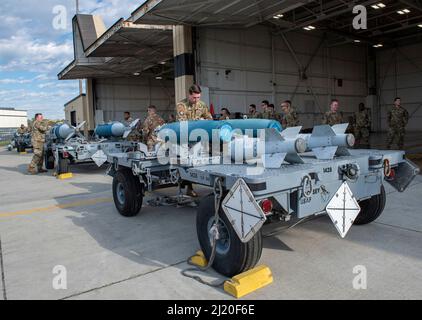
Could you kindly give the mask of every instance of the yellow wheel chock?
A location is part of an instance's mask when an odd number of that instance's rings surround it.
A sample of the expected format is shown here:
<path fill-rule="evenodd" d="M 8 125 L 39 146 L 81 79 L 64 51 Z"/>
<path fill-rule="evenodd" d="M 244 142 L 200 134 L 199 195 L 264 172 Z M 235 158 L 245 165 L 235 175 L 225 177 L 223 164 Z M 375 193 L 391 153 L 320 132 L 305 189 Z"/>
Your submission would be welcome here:
<path fill-rule="evenodd" d="M 229 294 L 236 298 L 240 298 L 244 296 L 268 285 L 273 282 L 273 278 L 271 270 L 266 265 L 261 265 L 235 276 L 229 280 L 224 282 L 224 290 Z M 200 250 L 195 253 L 195 255 L 189 258 L 189 263 L 201 267 L 206 267 L 208 262 L 201 250 Z"/>
<path fill-rule="evenodd" d="M 69 179 L 73 177 L 73 174 L 71 173 L 67 173 L 63 174 L 57 175 L 57 179 L 62 180 Z"/>
<path fill-rule="evenodd" d="M 204 253 L 200 250 L 196 252 L 195 255 L 189 258 L 189 262 L 194 265 L 201 267 L 206 267 L 208 263 L 207 259 L 205 258 Z"/>
<path fill-rule="evenodd" d="M 261 265 L 252 269 L 235 276 L 230 280 L 226 281 L 224 284 L 224 290 L 228 293 L 236 298 L 240 298 L 259 289 L 272 283 L 273 282 L 273 278 L 271 270 L 265 265 Z"/>

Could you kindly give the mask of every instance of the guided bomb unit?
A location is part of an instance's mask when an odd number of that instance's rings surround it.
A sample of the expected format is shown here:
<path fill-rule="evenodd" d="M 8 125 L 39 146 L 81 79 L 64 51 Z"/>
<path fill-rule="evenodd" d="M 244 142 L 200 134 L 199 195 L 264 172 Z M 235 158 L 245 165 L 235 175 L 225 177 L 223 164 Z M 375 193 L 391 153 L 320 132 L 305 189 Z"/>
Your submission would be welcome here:
<path fill-rule="evenodd" d="M 45 167 L 48 169 L 56 169 L 57 174 L 67 173 L 70 165 L 90 162 L 94 162 L 99 166 L 103 165 L 107 160 L 105 153 L 124 151 L 134 149 L 135 143 L 124 140 L 136 126 L 139 120 L 136 120 L 127 127 L 122 122 L 114 122 L 97 126 L 93 139 L 88 139 L 79 132 L 85 124 L 85 121 L 76 127 L 74 127 L 66 123 L 54 126 L 47 135 L 44 151 Z"/>
<path fill-rule="evenodd" d="M 285 130 L 268 120 L 252 119 L 245 121 L 187 121 L 166 125 L 157 129 L 158 142 L 152 152 L 146 145 L 139 143 L 136 151 L 108 153 L 109 168 L 107 173 L 113 177 L 112 189 L 115 206 L 122 215 L 128 217 L 137 215 L 141 209 L 144 198 L 148 195 L 154 196 L 154 190 L 177 185 L 180 191 L 183 184 L 188 182 L 213 188 L 212 194 L 200 200 L 196 225 L 199 243 L 206 258 L 215 270 L 226 276 L 232 276 L 253 268 L 259 260 L 262 252 L 262 226 L 272 223 L 299 223 L 313 216 L 328 213 L 341 237 L 345 237 L 351 226 L 370 223 L 379 217 L 385 207 L 386 195 L 383 183 L 388 183 L 400 192 L 404 191 L 420 170 L 406 158 L 403 151 L 362 150 L 350 149 L 354 144 L 354 136 L 345 133 L 348 124 L 316 126 L 311 134 L 300 134 L 301 127 L 289 128 Z M 175 200 L 178 204 L 187 202 L 181 191 Z"/>

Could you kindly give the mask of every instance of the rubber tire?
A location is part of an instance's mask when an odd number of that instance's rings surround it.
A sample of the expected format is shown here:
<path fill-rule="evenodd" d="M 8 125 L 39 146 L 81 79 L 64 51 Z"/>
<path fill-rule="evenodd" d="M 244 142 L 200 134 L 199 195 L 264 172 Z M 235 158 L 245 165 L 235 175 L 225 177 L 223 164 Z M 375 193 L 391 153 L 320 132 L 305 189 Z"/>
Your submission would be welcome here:
<path fill-rule="evenodd" d="M 58 175 L 62 174 L 69 173 L 69 159 L 64 158 L 60 156 L 59 157 L 58 165 L 57 169 L 57 173 Z"/>
<path fill-rule="evenodd" d="M 134 176 L 131 170 L 125 168 L 117 171 L 113 179 L 112 188 L 113 193 L 113 197 L 116 208 L 122 216 L 127 217 L 132 217 L 138 215 L 142 207 L 143 199 L 143 189 L 138 177 Z M 117 196 L 117 187 L 120 182 L 124 188 L 125 196 L 125 203 L 123 204 L 120 203 Z"/>
<path fill-rule="evenodd" d="M 374 196 L 369 199 L 359 202 L 360 208 L 361 206 L 361 211 L 357 217 L 354 222 L 355 225 L 363 225 L 368 224 L 376 220 L 382 213 L 385 207 L 386 201 L 386 195 L 384 186 L 381 186 L 381 191 L 379 195 Z"/>
<path fill-rule="evenodd" d="M 46 153 L 45 151 L 44 158 L 45 168 L 48 170 L 54 169 L 55 165 L 55 159 L 53 154 L 52 151 L 47 151 Z"/>
<path fill-rule="evenodd" d="M 227 226 L 230 237 L 230 247 L 227 253 L 222 255 L 217 252 L 212 266 L 216 271 L 225 276 L 230 277 L 251 269 L 257 264 L 261 256 L 263 247 L 261 230 L 247 243 L 242 243 L 220 207 L 220 217 Z M 202 250 L 207 260 L 210 258 L 212 250 L 208 233 L 208 220 L 214 216 L 214 195 L 212 194 L 202 199 L 197 210 L 196 225 L 198 239 Z"/>

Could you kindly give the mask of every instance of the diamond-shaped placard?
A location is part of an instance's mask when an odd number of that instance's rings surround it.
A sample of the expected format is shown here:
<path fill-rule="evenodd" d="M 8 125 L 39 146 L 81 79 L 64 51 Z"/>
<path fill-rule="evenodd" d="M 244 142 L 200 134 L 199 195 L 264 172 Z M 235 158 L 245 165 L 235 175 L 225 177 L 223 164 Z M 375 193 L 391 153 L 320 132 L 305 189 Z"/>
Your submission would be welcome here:
<path fill-rule="evenodd" d="M 101 150 L 99 150 L 91 157 L 94 162 L 95 162 L 98 167 L 100 167 L 107 161 L 107 157 L 105 153 Z"/>
<path fill-rule="evenodd" d="M 255 200 L 253 195 L 249 188 L 243 179 L 238 179 L 222 202 L 222 208 L 233 227 L 240 240 L 245 243 L 252 239 L 255 234 L 262 226 L 266 220 L 266 217 L 261 208 Z"/>
<path fill-rule="evenodd" d="M 346 181 L 340 187 L 328 204 L 326 210 L 331 219 L 335 226 L 341 237 L 344 238 L 353 224 L 361 209 L 356 199 L 350 189 Z"/>

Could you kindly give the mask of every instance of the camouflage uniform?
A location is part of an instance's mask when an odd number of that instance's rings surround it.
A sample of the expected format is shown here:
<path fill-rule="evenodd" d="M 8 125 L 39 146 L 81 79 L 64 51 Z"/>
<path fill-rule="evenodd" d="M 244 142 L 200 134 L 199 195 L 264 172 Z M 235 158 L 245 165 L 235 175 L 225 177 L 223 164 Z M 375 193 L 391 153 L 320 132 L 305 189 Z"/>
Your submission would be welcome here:
<path fill-rule="evenodd" d="M 277 114 L 275 113 L 277 112 L 264 111 L 262 114 L 262 119 L 274 120 L 278 120 L 279 118 Z"/>
<path fill-rule="evenodd" d="M 281 123 L 283 128 L 295 127 L 299 125 L 299 120 L 296 111 L 290 109 L 288 112 L 281 117 Z"/>
<path fill-rule="evenodd" d="M 247 115 L 248 119 L 262 119 L 263 117 L 261 113 L 259 112 L 254 112 L 256 113 L 251 114 L 253 113 L 250 113 Z"/>
<path fill-rule="evenodd" d="M 159 126 L 161 126 L 166 122 L 157 114 L 153 114 L 155 115 L 148 116 L 144 122 L 142 127 L 143 137 L 144 143 L 146 143 L 148 147 L 149 150 L 153 150 L 155 145 L 157 142 L 157 138 L 156 134 L 154 130 Z"/>
<path fill-rule="evenodd" d="M 207 120 L 214 120 L 208 108 L 204 102 L 200 101 L 194 105 L 190 104 L 189 99 L 184 99 L 177 104 L 176 109 L 176 121 L 184 121 Z M 187 187 L 187 194 L 191 193 L 190 194 L 196 197 L 197 195 L 193 190 L 192 183 L 184 181 L 181 185 L 182 188 Z"/>
<path fill-rule="evenodd" d="M 214 120 L 208 108 L 204 102 L 200 101 L 194 105 L 191 104 L 188 99 L 184 99 L 178 103 L 176 107 L 177 121 L 183 121 L 206 120 Z"/>
<path fill-rule="evenodd" d="M 130 134 L 127 136 L 126 140 L 129 141 L 134 142 L 138 142 L 142 141 L 142 132 L 136 126 L 136 128 L 132 130 Z"/>
<path fill-rule="evenodd" d="M 343 122 L 343 118 L 341 113 L 337 112 L 327 111 L 329 112 L 326 112 L 323 118 L 323 124 L 333 125 L 340 124 Z"/>
<path fill-rule="evenodd" d="M 31 173 L 35 173 L 37 168 L 38 171 L 42 170 L 43 162 L 43 155 L 45 139 L 45 135 L 48 129 L 48 122 L 44 120 L 41 121 L 37 120 L 33 124 L 32 133 L 32 137 L 31 141 L 33 146 L 33 151 L 34 155 L 28 169 Z"/>
<path fill-rule="evenodd" d="M 387 143 L 387 148 L 390 149 L 393 143 L 397 143 L 399 149 L 403 149 L 404 144 L 405 128 L 408 122 L 409 118 L 409 114 L 407 110 L 401 106 L 397 107 L 395 106 L 388 112 L 388 121 L 389 129 Z"/>
<path fill-rule="evenodd" d="M 368 146 L 369 146 L 370 129 L 371 125 L 371 121 L 369 111 L 370 110 L 366 109 L 365 110 L 357 112 L 355 115 L 354 128 L 354 132 L 357 143 L 357 145 Z"/>
<path fill-rule="evenodd" d="M 28 132 L 27 128 L 23 127 L 25 128 L 20 127 L 17 129 L 17 133 L 21 135 L 27 133 L 28 133 Z"/>
<path fill-rule="evenodd" d="M 275 112 L 269 112 L 267 111 L 262 114 L 262 119 L 272 120 L 277 121 L 281 123 L 282 118 L 281 115 L 280 115 Z"/>

